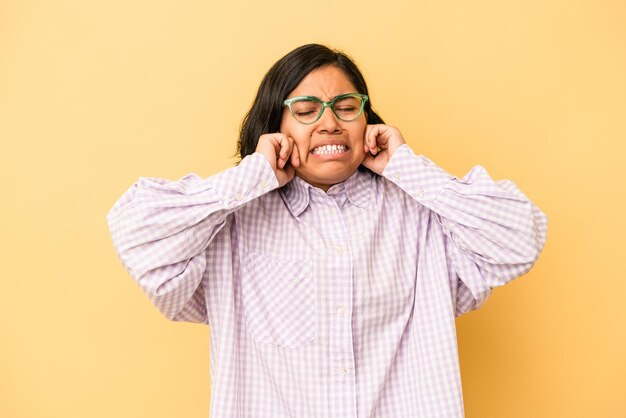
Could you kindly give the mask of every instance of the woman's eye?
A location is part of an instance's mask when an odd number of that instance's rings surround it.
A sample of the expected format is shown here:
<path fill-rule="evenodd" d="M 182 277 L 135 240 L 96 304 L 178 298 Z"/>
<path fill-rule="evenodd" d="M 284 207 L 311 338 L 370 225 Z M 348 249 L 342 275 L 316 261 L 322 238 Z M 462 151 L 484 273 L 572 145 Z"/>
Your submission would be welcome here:
<path fill-rule="evenodd" d="M 296 112 L 298 116 L 309 116 L 313 114 L 315 112 L 311 111 L 307 111 L 305 112 Z"/>
<path fill-rule="evenodd" d="M 342 108 L 338 108 L 334 109 L 337 111 L 344 112 L 352 112 L 356 110 L 356 108 L 354 107 L 340 107 Z"/>

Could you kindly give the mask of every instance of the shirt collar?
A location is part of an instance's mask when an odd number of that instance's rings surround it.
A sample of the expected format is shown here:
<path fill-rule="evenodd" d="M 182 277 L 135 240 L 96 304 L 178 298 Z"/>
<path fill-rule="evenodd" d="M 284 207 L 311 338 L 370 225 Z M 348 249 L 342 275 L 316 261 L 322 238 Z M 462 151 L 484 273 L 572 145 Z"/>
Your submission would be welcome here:
<path fill-rule="evenodd" d="M 375 174 L 364 167 L 361 166 L 347 179 L 343 182 L 333 186 L 329 191 L 338 188 L 338 192 L 345 192 L 349 201 L 353 204 L 361 208 L 365 209 L 369 208 L 372 180 Z M 279 189 L 287 206 L 292 214 L 297 217 L 309 206 L 311 193 L 324 193 L 322 190 L 313 186 L 296 175 L 294 179 Z"/>

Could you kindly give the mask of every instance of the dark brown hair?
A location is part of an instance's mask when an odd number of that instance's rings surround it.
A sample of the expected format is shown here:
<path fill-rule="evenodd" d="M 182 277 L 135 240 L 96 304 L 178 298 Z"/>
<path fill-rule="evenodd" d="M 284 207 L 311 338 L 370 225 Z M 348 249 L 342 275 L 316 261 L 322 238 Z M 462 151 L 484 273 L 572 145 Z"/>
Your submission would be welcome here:
<path fill-rule="evenodd" d="M 359 93 L 368 94 L 367 86 L 363 76 L 353 60 L 344 53 L 318 44 L 308 44 L 299 47 L 285 55 L 274 64 L 263 78 L 251 108 L 244 117 L 240 129 L 239 139 L 237 145 L 237 153 L 241 159 L 255 152 L 259 137 L 265 133 L 279 132 L 283 108 L 282 103 L 287 97 L 310 72 L 318 68 L 329 65 L 333 65 L 343 71 Z M 373 110 L 370 98 L 365 105 L 364 110 L 368 124 L 375 124 L 384 123 L 383 119 Z"/>

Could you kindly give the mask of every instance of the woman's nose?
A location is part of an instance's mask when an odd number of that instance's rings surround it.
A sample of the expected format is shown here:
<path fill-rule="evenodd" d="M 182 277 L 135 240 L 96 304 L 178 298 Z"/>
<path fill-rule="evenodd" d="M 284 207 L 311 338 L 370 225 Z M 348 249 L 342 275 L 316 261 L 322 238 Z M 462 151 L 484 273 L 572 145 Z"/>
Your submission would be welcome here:
<path fill-rule="evenodd" d="M 325 107 L 323 111 L 322 115 L 318 121 L 318 131 L 323 132 L 335 133 L 340 132 L 339 122 L 336 116 L 330 107 Z"/>

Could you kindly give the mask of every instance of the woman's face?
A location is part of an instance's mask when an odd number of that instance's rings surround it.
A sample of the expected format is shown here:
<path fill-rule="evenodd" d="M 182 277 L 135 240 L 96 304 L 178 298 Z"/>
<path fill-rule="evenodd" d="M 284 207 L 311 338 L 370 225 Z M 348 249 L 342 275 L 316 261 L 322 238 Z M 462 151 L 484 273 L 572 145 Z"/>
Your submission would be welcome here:
<path fill-rule="evenodd" d="M 339 120 L 334 114 L 330 108 L 325 108 L 323 114 L 315 123 L 308 125 L 296 121 L 287 107 L 283 107 L 280 132 L 293 138 L 298 149 L 301 164 L 296 170 L 296 175 L 300 177 L 309 183 L 326 191 L 333 185 L 344 181 L 354 173 L 365 157 L 364 146 L 364 137 L 366 126 L 366 116 L 364 111 L 356 120 L 348 122 Z M 324 101 L 329 101 L 340 94 L 357 92 L 356 88 L 351 83 L 342 70 L 334 66 L 324 66 L 311 71 L 290 94 L 287 98 L 298 96 L 314 96 Z M 316 149 L 325 145 L 343 145 L 331 153 L 316 153 Z"/>

